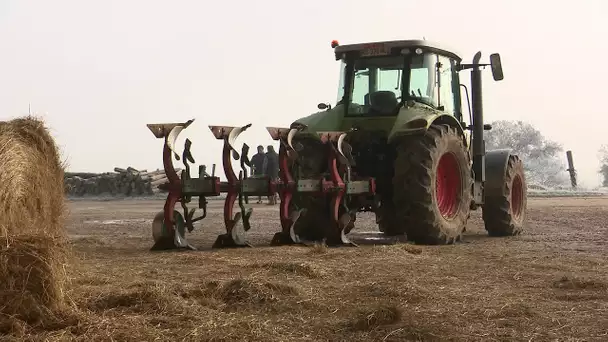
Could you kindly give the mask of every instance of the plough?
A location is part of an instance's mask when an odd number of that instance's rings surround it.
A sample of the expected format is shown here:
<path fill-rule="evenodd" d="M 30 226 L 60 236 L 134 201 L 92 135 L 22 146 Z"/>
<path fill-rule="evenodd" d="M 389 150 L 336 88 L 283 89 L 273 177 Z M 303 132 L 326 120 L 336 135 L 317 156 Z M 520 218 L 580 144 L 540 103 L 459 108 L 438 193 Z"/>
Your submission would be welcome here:
<path fill-rule="evenodd" d="M 195 162 L 190 150 L 192 143 L 186 138 L 181 158 L 175 149 L 175 142 L 180 133 L 192 123 L 194 119 L 181 123 L 147 124 L 155 137 L 164 139 L 163 154 L 163 164 L 168 181 L 160 187 L 168 193 L 163 210 L 156 215 L 153 222 L 153 236 L 155 243 L 151 250 L 182 249 L 197 249 L 187 242 L 185 232 L 194 230 L 194 223 L 207 217 L 207 198 L 226 194 L 223 211 L 226 233 L 219 235 L 212 248 L 251 247 L 246 235 L 251 227 L 250 220 L 254 209 L 244 205 L 244 198 L 248 196 L 273 196 L 278 193 L 280 200 L 279 216 L 281 229 L 273 237 L 270 245 L 305 244 L 316 242 L 302 237 L 310 227 L 296 225 L 307 215 L 307 208 L 293 201 L 294 196 L 318 198 L 326 208 L 329 219 L 326 227 L 312 227 L 323 231 L 317 239 L 332 245 L 337 244 L 356 245 L 345 236 L 352 228 L 356 213 L 367 200 L 375 194 L 375 179 L 352 180 L 351 166 L 354 162 L 351 153 L 352 147 L 346 142 L 347 132 L 317 132 L 313 137 L 324 146 L 327 159 L 327 169 L 315 178 L 299 178 L 292 173 L 298 169 L 299 155 L 305 147 L 294 141 L 304 127 L 293 126 L 289 128 L 266 127 L 272 138 L 280 143 L 279 154 L 279 180 L 267 177 L 251 178 L 244 177 L 247 167 L 251 166 L 248 155 L 249 145 L 243 144 L 240 155 L 235 146 L 235 141 L 251 124 L 241 127 L 219 126 L 208 126 L 216 139 L 223 140 L 222 162 L 226 181 L 220 181 L 220 177 L 216 176 L 214 164 L 211 175 L 207 175 L 203 166 L 199 166 L 198 176 L 192 176 L 190 164 Z M 202 209 L 202 215 L 194 218 L 196 208 L 188 208 L 193 197 L 198 197 L 198 209 Z M 185 165 L 179 177 L 173 165 L 173 157 Z M 232 164 L 233 160 L 240 161 L 241 170 L 237 176 Z M 233 212 L 238 199 L 239 211 Z M 183 214 L 175 208 L 180 203 Z"/>

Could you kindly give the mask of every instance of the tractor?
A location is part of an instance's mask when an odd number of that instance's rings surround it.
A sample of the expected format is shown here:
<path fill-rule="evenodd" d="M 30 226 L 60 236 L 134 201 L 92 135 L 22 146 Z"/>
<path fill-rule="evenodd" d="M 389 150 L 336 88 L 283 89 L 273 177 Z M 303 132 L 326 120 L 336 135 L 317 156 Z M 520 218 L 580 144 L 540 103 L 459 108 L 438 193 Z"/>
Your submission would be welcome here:
<path fill-rule="evenodd" d="M 526 182 L 522 160 L 508 150 L 485 151 L 484 132 L 493 128 L 483 121 L 482 68 L 490 66 L 495 82 L 504 79 L 499 53 L 490 55 L 490 64 L 480 63 L 481 52 L 476 53 L 471 64 L 463 63 L 460 56 L 425 39 L 342 45 L 334 40 L 331 45 L 340 64 L 340 80 L 336 105 L 320 102 L 317 113 L 295 120 L 289 128 L 266 127 L 272 138 L 280 142 L 279 156 L 280 179 L 244 179 L 232 170 L 231 160 L 241 158 L 241 167 L 248 163 L 246 144 L 239 156 L 234 145 L 235 138 L 250 126 L 238 127 L 209 126 L 216 138 L 224 140 L 224 167 L 228 181 L 223 183 L 215 176 L 168 175 L 173 184 L 165 208 L 155 219 L 156 243 L 169 248 L 186 246 L 183 226 L 192 227 L 193 214 L 184 207 L 192 196 L 199 196 L 199 207 L 204 208 L 205 197 L 228 193 L 224 209 L 227 233 L 218 238 L 215 247 L 247 245 L 243 233 L 248 229 L 252 209 L 243 207 L 241 196 L 279 194 L 281 230 L 272 239 L 273 245 L 323 241 L 328 244 L 354 244 L 347 236 L 355 226 L 357 212 L 374 212 L 379 230 L 387 236 L 406 236 L 408 240 L 421 244 L 450 244 L 461 240 L 472 211 L 481 207 L 485 228 L 490 236 L 510 236 L 520 234 L 525 226 L 527 201 Z M 172 145 L 176 137 L 189 123 L 148 125 L 158 138 L 165 137 L 165 168 L 170 174 Z M 471 72 L 470 90 L 460 82 L 460 74 L 467 69 Z M 184 217 L 172 208 L 178 201 L 184 208 Z M 235 215 L 231 212 L 238 196 L 241 211 Z"/>

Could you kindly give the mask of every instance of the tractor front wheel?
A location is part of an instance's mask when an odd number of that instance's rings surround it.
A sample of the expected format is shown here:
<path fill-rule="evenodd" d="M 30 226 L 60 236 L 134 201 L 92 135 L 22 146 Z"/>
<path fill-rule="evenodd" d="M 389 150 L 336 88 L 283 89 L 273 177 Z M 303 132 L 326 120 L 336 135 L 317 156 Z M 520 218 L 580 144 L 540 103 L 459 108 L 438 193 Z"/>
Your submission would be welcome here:
<path fill-rule="evenodd" d="M 409 240 L 424 244 L 449 244 L 459 240 L 465 228 L 470 215 L 471 191 L 471 166 L 468 152 L 463 137 L 455 128 L 445 125 L 432 125 L 424 136 L 404 139 L 397 146 L 397 154 L 394 167 L 392 203 L 388 206 L 389 212 L 385 212 L 381 229 L 388 235 L 406 234 Z"/>
<path fill-rule="evenodd" d="M 506 170 L 501 169 L 500 171 L 505 173 L 499 175 L 502 179 L 502 188 L 498 191 L 486 194 L 482 211 L 485 228 L 490 236 L 500 237 L 517 235 L 521 233 L 526 220 L 527 194 L 526 189 L 526 180 L 522 161 L 516 155 L 510 155 L 506 166 Z M 499 170 L 489 170 L 486 172 L 496 172 Z"/>

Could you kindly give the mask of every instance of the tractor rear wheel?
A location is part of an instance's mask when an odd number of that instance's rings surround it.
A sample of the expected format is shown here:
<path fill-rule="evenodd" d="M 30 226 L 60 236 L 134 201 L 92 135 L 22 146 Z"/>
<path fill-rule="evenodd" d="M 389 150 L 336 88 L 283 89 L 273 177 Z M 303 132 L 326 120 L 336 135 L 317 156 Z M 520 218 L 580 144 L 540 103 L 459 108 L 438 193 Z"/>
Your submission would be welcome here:
<path fill-rule="evenodd" d="M 447 125 L 432 125 L 422 137 L 406 138 L 397 145 L 397 154 L 394 165 L 393 188 L 392 202 L 386 207 L 381 224 L 381 229 L 388 235 L 406 234 L 409 240 L 424 244 L 449 244 L 460 240 L 470 215 L 470 205 L 472 198 L 471 189 L 472 183 L 470 158 L 462 135 L 454 128 Z"/>
<path fill-rule="evenodd" d="M 490 236 L 502 237 L 503 236 L 511 236 L 520 234 L 523 229 L 526 219 L 527 196 L 525 175 L 522 161 L 516 155 L 510 155 L 508 160 L 503 182 L 502 193 L 491 194 L 486 194 L 482 211 L 485 228 Z"/>

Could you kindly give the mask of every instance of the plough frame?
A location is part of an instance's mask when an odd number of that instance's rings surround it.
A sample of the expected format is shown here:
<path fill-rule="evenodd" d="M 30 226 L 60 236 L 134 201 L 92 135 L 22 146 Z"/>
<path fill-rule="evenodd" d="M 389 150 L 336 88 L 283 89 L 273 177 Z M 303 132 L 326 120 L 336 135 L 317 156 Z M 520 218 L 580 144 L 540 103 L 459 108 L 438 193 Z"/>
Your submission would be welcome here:
<path fill-rule="evenodd" d="M 284 128 L 266 127 L 272 139 L 279 142 L 279 179 L 272 179 L 268 177 L 246 178 L 246 166 L 251 166 L 248 155 L 249 145 L 243 144 L 240 155 L 235 148 L 235 142 L 239 135 L 249 128 L 251 124 L 240 127 L 224 126 L 208 126 L 216 139 L 223 140 L 222 163 L 226 181 L 222 182 L 215 174 L 215 164 L 210 176 L 206 173 L 203 165 L 199 166 L 198 177 L 191 177 L 190 163 L 196 163 L 190 151 L 192 143 L 186 138 L 181 159 L 185 167 L 179 178 L 173 164 L 173 157 L 180 161 L 180 156 L 175 150 L 175 142 L 180 133 L 192 123 L 194 119 L 181 123 L 147 124 L 155 137 L 164 139 L 163 152 L 163 164 L 168 181 L 159 187 L 168 192 L 163 211 L 158 213 L 153 223 L 153 232 L 155 243 L 151 250 L 181 249 L 196 250 L 186 241 L 184 227 L 190 232 L 194 229 L 194 223 L 207 217 L 207 197 L 219 196 L 225 192 L 223 216 L 226 233 L 219 236 L 211 248 L 252 247 L 245 234 L 251 229 L 250 219 L 254 208 L 244 206 L 244 198 L 248 196 L 273 196 L 278 193 L 280 200 L 279 211 L 281 230 L 272 237 L 271 245 L 300 244 L 308 244 L 313 242 L 302 239 L 296 229 L 296 223 L 301 216 L 306 214 L 306 208 L 296 208 L 291 204 L 295 193 L 301 193 L 312 196 L 330 196 L 328 212 L 331 218 L 331 227 L 325 227 L 325 242 L 332 245 L 337 244 L 355 245 L 346 236 L 347 225 L 351 224 L 359 208 L 348 208 L 345 199 L 358 196 L 372 196 L 375 192 L 375 182 L 373 178 L 352 181 L 350 170 L 350 147 L 345 141 L 347 132 L 317 132 L 316 136 L 328 149 L 328 177 L 322 176 L 317 179 L 295 179 L 291 171 L 293 163 L 297 161 L 298 153 L 293 145 L 293 138 L 302 131 L 303 127 Z M 194 218 L 195 209 L 187 208 L 193 197 L 198 197 L 198 207 L 204 211 L 200 217 Z M 237 177 L 232 164 L 232 160 L 240 160 L 242 170 Z M 183 217 L 175 208 L 179 202 L 183 211 Z M 238 201 L 240 211 L 234 214 L 234 204 Z"/>

